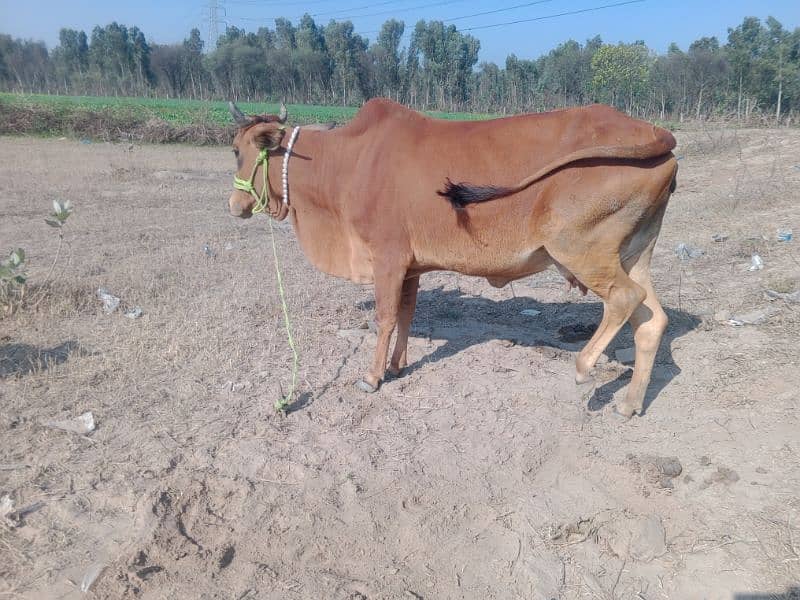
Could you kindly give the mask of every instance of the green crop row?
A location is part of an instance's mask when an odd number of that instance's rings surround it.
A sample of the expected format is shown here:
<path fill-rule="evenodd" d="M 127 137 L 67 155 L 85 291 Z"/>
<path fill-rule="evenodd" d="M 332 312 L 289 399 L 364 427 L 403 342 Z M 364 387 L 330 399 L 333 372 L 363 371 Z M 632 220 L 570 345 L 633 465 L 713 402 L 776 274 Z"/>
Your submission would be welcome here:
<path fill-rule="evenodd" d="M 101 111 L 139 119 L 157 118 L 176 126 L 184 126 L 199 122 L 212 123 L 224 126 L 231 124 L 231 117 L 226 102 L 154 98 L 67 96 L 32 94 L 18 94 L 0 93 L 0 104 L 5 103 L 21 106 L 40 106 L 67 113 L 78 111 Z M 331 122 L 344 123 L 353 117 L 358 109 L 354 107 L 326 106 L 298 104 L 288 105 L 290 121 L 303 124 L 317 122 Z M 247 114 L 277 114 L 279 106 L 277 103 L 261 103 L 239 102 L 239 107 Z M 431 116 L 444 119 L 467 120 L 485 119 L 489 116 L 470 113 L 429 112 Z"/>

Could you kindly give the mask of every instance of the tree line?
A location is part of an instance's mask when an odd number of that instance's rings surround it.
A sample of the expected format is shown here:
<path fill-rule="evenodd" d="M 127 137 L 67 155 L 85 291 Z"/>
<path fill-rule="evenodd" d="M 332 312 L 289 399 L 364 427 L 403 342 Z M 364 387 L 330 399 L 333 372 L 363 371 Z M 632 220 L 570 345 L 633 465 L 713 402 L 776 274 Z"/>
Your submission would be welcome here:
<path fill-rule="evenodd" d="M 794 123 L 800 116 L 800 27 L 789 31 L 777 19 L 748 17 L 729 30 L 724 44 L 715 37 L 701 37 L 684 50 L 673 44 L 661 55 L 642 42 L 605 44 L 599 36 L 582 43 L 570 39 L 536 59 L 508 55 L 504 65 L 478 61 L 480 40 L 440 21 L 418 21 L 406 47 L 400 47 L 406 24 L 393 18 L 385 22 L 373 43 L 355 32 L 352 21 L 332 21 L 323 27 L 306 14 L 296 25 L 286 19 L 276 19 L 274 28 L 260 27 L 255 33 L 231 26 L 217 40 L 216 47 L 205 53 L 199 30 L 193 29 L 181 44 L 156 44 L 148 42 L 142 30 L 114 23 L 93 29 L 89 37 L 84 31 L 61 29 L 57 46 L 49 51 L 44 43 L 0 34 L 0 90 L 77 95 L 160 96 L 197 99 L 276 100 L 305 103 L 357 105 L 373 96 L 386 96 L 421 109 L 507 113 L 543 110 L 603 101 L 637 116 L 675 120 L 716 118 L 765 119 Z"/>

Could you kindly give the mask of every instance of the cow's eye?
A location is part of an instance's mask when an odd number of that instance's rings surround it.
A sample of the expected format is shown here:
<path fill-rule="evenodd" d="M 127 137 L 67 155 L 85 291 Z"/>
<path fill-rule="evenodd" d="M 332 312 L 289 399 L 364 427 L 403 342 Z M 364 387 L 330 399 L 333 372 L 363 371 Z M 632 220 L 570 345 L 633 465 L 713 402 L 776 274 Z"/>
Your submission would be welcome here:
<path fill-rule="evenodd" d="M 238 158 L 239 154 L 239 149 L 237 148 L 233 148 L 233 150 L 232 150 L 235 156 Z"/>

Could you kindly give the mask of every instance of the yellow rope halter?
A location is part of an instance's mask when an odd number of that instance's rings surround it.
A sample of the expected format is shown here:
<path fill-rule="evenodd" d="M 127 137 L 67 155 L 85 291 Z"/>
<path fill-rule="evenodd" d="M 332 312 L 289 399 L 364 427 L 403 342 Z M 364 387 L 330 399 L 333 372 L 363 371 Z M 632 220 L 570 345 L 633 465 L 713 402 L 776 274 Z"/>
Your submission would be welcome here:
<path fill-rule="evenodd" d="M 249 180 L 242 179 L 234 175 L 234 188 L 249 193 L 255 200 L 255 204 L 251 211 L 254 214 L 266 212 L 269 199 L 269 180 L 268 175 L 269 161 L 268 150 L 265 148 L 260 151 L 256 160 Z M 294 394 L 298 375 L 298 365 L 299 359 L 292 333 L 292 328 L 288 312 L 282 275 L 280 269 L 271 217 L 269 222 L 272 246 L 279 292 L 289 346 L 293 354 L 292 377 L 289 393 L 275 401 L 274 406 L 277 411 L 285 412 Z M 255 189 L 253 183 L 259 166 L 262 166 L 263 185 L 260 195 Z"/>
<path fill-rule="evenodd" d="M 269 162 L 268 150 L 264 148 L 259 153 L 256 160 L 249 180 L 239 178 L 238 175 L 234 175 L 234 188 L 249 193 L 255 200 L 255 204 L 251 211 L 253 214 L 262 213 L 266 210 L 268 202 L 269 184 L 268 174 Z M 262 166 L 263 183 L 260 195 L 256 190 L 253 184 L 258 167 Z"/>

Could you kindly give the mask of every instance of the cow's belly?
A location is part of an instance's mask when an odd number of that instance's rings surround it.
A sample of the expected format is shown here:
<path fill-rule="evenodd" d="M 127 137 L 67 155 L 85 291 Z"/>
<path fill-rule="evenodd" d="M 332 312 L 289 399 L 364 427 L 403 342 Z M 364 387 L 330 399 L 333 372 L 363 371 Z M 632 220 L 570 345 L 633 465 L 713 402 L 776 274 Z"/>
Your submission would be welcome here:
<path fill-rule="evenodd" d="M 424 255 L 417 257 L 430 270 L 446 270 L 472 276 L 485 277 L 493 286 L 502 287 L 511 281 L 525 277 L 544 270 L 554 263 L 543 247 L 528 249 L 510 248 L 499 245 L 483 247 L 482 251 L 474 250 L 465 251 L 464 247 L 445 251 L 440 251 L 438 256 L 430 256 L 427 261 Z"/>

